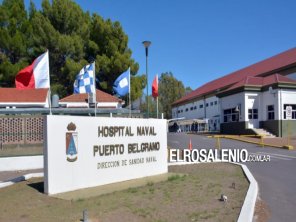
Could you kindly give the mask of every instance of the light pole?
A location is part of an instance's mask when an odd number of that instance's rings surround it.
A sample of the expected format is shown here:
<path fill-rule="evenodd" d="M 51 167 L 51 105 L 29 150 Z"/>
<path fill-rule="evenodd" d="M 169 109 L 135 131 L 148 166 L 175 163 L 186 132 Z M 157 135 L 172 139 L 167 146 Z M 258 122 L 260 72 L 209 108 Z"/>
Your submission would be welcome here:
<path fill-rule="evenodd" d="M 147 94 L 147 118 L 149 118 L 149 101 L 148 96 L 149 98 L 148 89 L 148 49 L 151 43 L 150 41 L 144 41 L 142 42 L 145 48 L 146 56 L 146 78 Z"/>

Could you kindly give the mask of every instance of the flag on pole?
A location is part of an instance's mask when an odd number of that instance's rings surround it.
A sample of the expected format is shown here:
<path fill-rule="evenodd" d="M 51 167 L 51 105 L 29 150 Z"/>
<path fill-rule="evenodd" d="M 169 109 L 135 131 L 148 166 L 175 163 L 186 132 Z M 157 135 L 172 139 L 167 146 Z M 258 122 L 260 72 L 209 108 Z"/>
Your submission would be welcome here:
<path fill-rule="evenodd" d="M 128 92 L 129 94 L 130 86 L 130 68 L 128 68 L 128 70 L 122 73 L 115 81 L 113 85 L 113 89 L 116 94 L 120 96 L 125 96 Z"/>
<path fill-rule="evenodd" d="M 95 68 L 93 63 L 91 64 L 89 64 L 83 67 L 77 75 L 75 80 L 74 83 L 74 94 L 87 93 L 94 93 L 95 95 L 95 85 L 94 70 Z"/>
<path fill-rule="evenodd" d="M 49 69 L 49 64 L 48 51 L 47 51 L 41 55 L 34 60 L 32 64 L 19 71 L 15 79 L 15 84 L 17 89 L 24 89 L 45 88 L 50 88 Z"/>
<path fill-rule="evenodd" d="M 158 75 L 156 75 L 153 81 L 152 86 L 152 95 L 154 98 L 158 97 Z"/>

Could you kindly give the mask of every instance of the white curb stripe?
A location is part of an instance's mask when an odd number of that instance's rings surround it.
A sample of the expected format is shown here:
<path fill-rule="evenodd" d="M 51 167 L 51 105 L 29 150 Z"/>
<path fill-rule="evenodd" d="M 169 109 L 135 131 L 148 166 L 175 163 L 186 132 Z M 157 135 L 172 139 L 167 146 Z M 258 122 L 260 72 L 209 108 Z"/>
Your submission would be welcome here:
<path fill-rule="evenodd" d="M 0 188 L 2 188 L 13 185 L 13 184 L 23 181 L 36 177 L 43 177 L 44 175 L 44 173 L 32 173 L 28 174 L 21 176 L 15 178 L 10 181 L 4 182 L 0 182 Z"/>
<path fill-rule="evenodd" d="M 236 164 L 241 165 L 242 168 L 246 176 L 250 183 L 249 188 L 242 207 L 241 210 L 238 220 L 238 222 L 252 222 L 255 210 L 255 208 L 258 192 L 258 186 L 257 182 L 250 171 L 249 170 L 247 166 L 243 164 L 233 163 Z"/>

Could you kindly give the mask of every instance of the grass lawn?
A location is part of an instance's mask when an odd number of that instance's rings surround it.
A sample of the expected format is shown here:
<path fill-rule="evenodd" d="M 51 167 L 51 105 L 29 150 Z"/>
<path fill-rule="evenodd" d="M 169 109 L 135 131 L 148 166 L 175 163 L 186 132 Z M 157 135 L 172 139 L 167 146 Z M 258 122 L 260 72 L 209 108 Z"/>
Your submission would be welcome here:
<path fill-rule="evenodd" d="M 43 185 L 42 178 L 26 181 L 0 190 L 0 221 L 80 221 L 82 218 L 82 211 L 87 208 L 90 221 L 109 221 L 135 221 L 139 222 L 152 221 L 158 222 L 171 221 L 237 221 L 238 216 L 246 194 L 249 184 L 240 166 L 224 163 L 207 163 L 205 164 L 200 164 L 169 167 L 169 172 L 185 174 L 184 176 L 176 175 L 169 177 L 167 181 L 156 183 L 151 182 L 142 187 L 132 188 L 125 190 L 90 198 L 74 200 L 64 200 L 50 197 L 42 193 L 43 189 Z M 228 196 L 228 201 L 224 202 L 218 201 L 222 193 Z M 232 187 L 232 183 L 235 183 L 235 188 Z"/>

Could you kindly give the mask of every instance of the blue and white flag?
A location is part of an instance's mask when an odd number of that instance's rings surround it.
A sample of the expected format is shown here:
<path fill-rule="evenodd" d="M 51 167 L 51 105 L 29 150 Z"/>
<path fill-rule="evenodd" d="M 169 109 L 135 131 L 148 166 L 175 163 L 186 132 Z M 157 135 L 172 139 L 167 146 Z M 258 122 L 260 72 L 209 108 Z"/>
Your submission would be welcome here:
<path fill-rule="evenodd" d="M 95 66 L 94 68 L 94 63 L 84 66 L 76 77 L 74 84 L 74 94 L 87 93 L 95 93 L 95 85 L 94 72 Z"/>
<path fill-rule="evenodd" d="M 113 89 L 117 95 L 121 96 L 125 96 L 128 92 L 129 94 L 130 82 L 130 68 L 128 68 L 128 70 L 121 74 L 115 81 L 113 85 Z"/>

